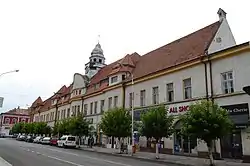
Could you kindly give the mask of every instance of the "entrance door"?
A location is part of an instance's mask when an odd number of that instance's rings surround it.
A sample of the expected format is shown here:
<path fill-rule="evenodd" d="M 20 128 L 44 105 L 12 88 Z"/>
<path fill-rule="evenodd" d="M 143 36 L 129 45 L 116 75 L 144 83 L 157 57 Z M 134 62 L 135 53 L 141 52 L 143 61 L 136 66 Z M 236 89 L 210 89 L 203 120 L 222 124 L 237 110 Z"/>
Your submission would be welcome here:
<path fill-rule="evenodd" d="M 223 137 L 221 140 L 221 152 L 222 158 L 228 158 L 241 159 L 243 155 L 242 147 L 241 130 L 234 130 L 232 133 L 227 136 Z"/>

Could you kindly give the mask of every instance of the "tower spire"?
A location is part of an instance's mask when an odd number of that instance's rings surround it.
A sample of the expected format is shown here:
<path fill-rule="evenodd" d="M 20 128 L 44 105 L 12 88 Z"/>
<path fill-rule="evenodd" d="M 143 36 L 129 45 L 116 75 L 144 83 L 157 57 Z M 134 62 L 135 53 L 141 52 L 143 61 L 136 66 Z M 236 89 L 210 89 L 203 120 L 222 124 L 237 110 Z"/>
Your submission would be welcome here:
<path fill-rule="evenodd" d="M 100 35 L 98 35 L 97 42 L 98 40 L 98 45 L 100 41 Z"/>

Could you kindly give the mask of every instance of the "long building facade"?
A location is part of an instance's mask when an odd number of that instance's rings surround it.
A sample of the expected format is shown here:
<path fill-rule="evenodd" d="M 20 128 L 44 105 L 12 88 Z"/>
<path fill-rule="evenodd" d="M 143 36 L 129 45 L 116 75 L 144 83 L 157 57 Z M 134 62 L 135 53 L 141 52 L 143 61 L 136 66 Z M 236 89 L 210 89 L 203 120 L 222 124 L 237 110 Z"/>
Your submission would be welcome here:
<path fill-rule="evenodd" d="M 73 78 L 73 83 L 68 86 L 64 86 L 49 98 L 43 101 L 40 97 L 33 102 L 32 107 L 32 121 L 44 121 L 53 127 L 55 122 L 71 116 L 74 116 L 82 112 L 85 116 L 92 124 L 95 129 L 100 133 L 98 125 L 104 112 L 114 107 L 122 107 L 130 109 L 134 105 L 134 118 L 139 121 L 141 112 L 145 112 L 148 108 L 162 104 L 166 105 L 166 110 L 176 117 L 174 124 L 176 131 L 181 130 L 181 123 L 178 119 L 178 116 L 188 111 L 189 105 L 194 102 L 204 99 L 210 99 L 216 102 L 222 107 L 227 109 L 236 127 L 231 134 L 221 140 L 217 140 L 214 149 L 218 156 L 224 158 L 231 157 L 242 158 L 247 161 L 250 157 L 250 131 L 248 126 L 249 116 L 249 112 L 250 96 L 243 91 L 243 87 L 250 85 L 250 77 L 247 76 L 250 71 L 250 46 L 249 42 L 237 45 L 226 18 L 226 12 L 219 8 L 218 14 L 219 20 L 195 32 L 152 51 L 144 55 L 140 55 L 137 53 L 128 54 L 121 59 L 113 63 L 106 65 L 103 51 L 99 42 L 95 47 L 91 53 L 90 60 L 85 66 L 85 74 L 76 73 Z M 188 154 L 200 156 L 205 156 L 207 152 L 206 144 L 200 140 L 184 138 L 176 132 L 169 138 L 162 139 L 162 153 L 179 154 Z M 99 136 L 98 141 L 106 145 L 106 147 L 111 147 L 111 139 L 104 136 Z M 139 142 L 142 151 L 149 149 L 146 138 L 141 138 Z M 233 151 L 232 145 L 235 145 Z"/>

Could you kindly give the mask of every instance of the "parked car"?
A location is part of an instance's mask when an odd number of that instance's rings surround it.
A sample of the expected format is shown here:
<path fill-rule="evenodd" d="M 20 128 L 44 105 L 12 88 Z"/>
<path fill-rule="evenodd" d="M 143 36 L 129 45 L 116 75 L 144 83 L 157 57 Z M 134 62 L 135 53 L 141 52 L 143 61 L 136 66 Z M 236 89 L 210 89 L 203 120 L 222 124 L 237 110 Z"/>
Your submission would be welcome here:
<path fill-rule="evenodd" d="M 60 147 L 65 147 L 63 148 L 69 147 L 76 148 L 76 137 L 75 136 L 65 135 L 66 136 L 62 136 L 57 142 L 57 145 Z"/>
<path fill-rule="evenodd" d="M 14 134 L 13 136 L 12 134 L 12 138 L 17 138 L 18 136 L 18 134 Z"/>
<path fill-rule="evenodd" d="M 51 137 L 44 137 L 41 142 L 41 144 L 48 144 L 49 146 L 51 138 Z"/>
<path fill-rule="evenodd" d="M 25 141 L 28 142 L 33 142 L 33 136 L 29 135 L 29 137 L 28 135 Z"/>
<path fill-rule="evenodd" d="M 25 141 L 26 140 L 26 136 L 24 135 L 19 135 L 17 138 L 17 140 L 21 141 Z"/>
<path fill-rule="evenodd" d="M 58 138 L 54 137 L 52 139 L 51 137 L 50 144 L 52 146 L 57 146 L 57 144 Z"/>
<path fill-rule="evenodd" d="M 42 138 L 44 137 L 41 136 L 37 136 L 33 141 L 33 143 L 40 143 Z"/>

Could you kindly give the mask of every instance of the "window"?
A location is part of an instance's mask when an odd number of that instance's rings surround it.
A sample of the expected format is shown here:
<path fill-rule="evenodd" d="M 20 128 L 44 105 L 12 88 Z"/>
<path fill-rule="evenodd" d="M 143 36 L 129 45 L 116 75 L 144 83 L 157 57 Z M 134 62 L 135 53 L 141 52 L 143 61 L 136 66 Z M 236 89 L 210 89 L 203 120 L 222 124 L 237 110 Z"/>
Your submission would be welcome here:
<path fill-rule="evenodd" d="M 135 93 L 129 93 L 129 107 L 132 108 L 133 104 L 133 94 Z"/>
<path fill-rule="evenodd" d="M 10 122 L 10 118 L 5 118 L 4 120 L 4 124 L 9 124 Z"/>
<path fill-rule="evenodd" d="M 77 108 L 77 115 L 80 115 L 80 105 L 78 105 Z"/>
<path fill-rule="evenodd" d="M 46 116 L 46 121 L 49 121 L 49 112 Z"/>
<path fill-rule="evenodd" d="M 118 81 L 118 76 L 115 76 L 111 78 L 111 83 L 114 83 Z"/>
<path fill-rule="evenodd" d="M 174 92 L 173 83 L 169 83 L 166 85 L 167 96 L 166 96 L 167 98 L 167 102 L 173 102 L 174 100 Z"/>
<path fill-rule="evenodd" d="M 98 102 L 96 101 L 94 104 L 94 114 L 97 114 L 97 106 Z"/>
<path fill-rule="evenodd" d="M 125 81 L 126 77 L 123 73 L 122 78 L 123 81 L 124 79 Z"/>
<path fill-rule="evenodd" d="M 102 63 L 102 61 L 103 60 L 99 59 L 99 63 Z"/>
<path fill-rule="evenodd" d="M 93 103 L 90 103 L 90 113 L 92 116 L 93 112 Z"/>
<path fill-rule="evenodd" d="M 84 104 L 84 115 L 87 115 L 88 104 Z"/>
<path fill-rule="evenodd" d="M 117 107 L 118 103 L 118 96 L 114 96 L 114 107 Z"/>
<path fill-rule="evenodd" d="M 184 99 L 191 99 L 192 97 L 192 91 L 191 82 L 191 78 L 189 78 L 184 80 L 183 79 L 184 93 Z"/>
<path fill-rule="evenodd" d="M 157 87 L 153 87 L 152 90 L 153 105 L 154 104 L 159 104 L 159 88 Z"/>
<path fill-rule="evenodd" d="M 94 58 L 94 62 L 96 62 L 96 58 Z"/>
<path fill-rule="evenodd" d="M 108 109 L 111 109 L 112 107 L 112 97 L 109 97 L 108 100 Z"/>
<path fill-rule="evenodd" d="M 60 119 L 60 111 L 58 111 L 57 118 L 59 121 Z"/>
<path fill-rule="evenodd" d="M 233 93 L 234 91 L 233 76 L 233 72 L 231 71 L 223 73 L 221 75 L 222 80 L 222 84 L 221 88 L 222 86 L 222 91 L 224 94 Z"/>
<path fill-rule="evenodd" d="M 102 114 L 104 111 L 104 104 L 105 100 L 101 100 L 100 111 Z"/>
<path fill-rule="evenodd" d="M 81 88 L 79 91 L 79 94 L 81 94 Z"/>
<path fill-rule="evenodd" d="M 146 90 L 145 92 L 145 90 L 141 90 L 140 93 L 140 106 L 145 106 Z"/>
<path fill-rule="evenodd" d="M 15 124 L 17 123 L 17 119 L 15 118 L 14 118 L 12 123 Z"/>
<path fill-rule="evenodd" d="M 67 111 L 67 117 L 70 117 L 70 108 L 68 108 Z"/>

